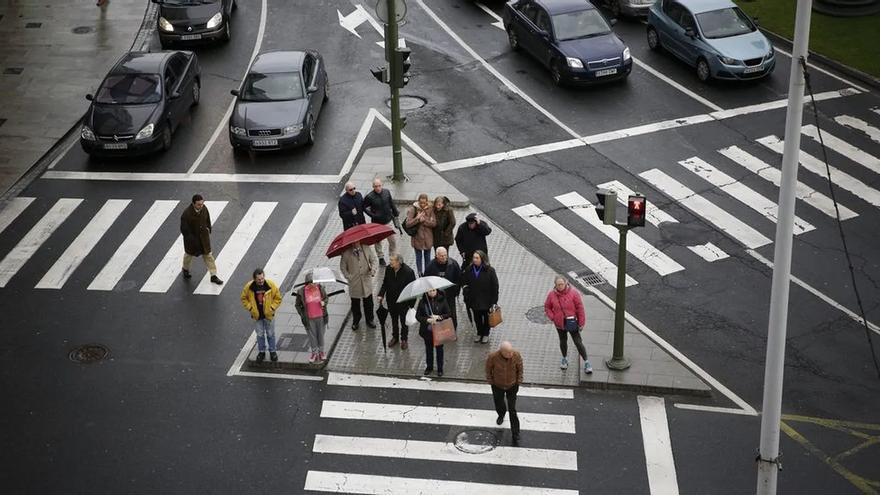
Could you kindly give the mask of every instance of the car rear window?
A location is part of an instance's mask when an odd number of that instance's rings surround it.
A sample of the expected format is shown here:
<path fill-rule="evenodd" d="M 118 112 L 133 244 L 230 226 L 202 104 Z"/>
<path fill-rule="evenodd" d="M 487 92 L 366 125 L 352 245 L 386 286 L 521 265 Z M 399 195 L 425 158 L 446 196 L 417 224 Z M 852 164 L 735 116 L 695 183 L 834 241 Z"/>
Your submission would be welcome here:
<path fill-rule="evenodd" d="M 552 16 L 552 21 L 556 35 L 557 40 L 562 41 L 583 38 L 605 34 L 610 32 L 610 27 L 601 14 L 597 10 L 591 9 L 555 15 Z"/>
<path fill-rule="evenodd" d="M 299 99 L 304 97 L 301 77 L 298 72 L 285 72 L 283 73 L 271 73 L 267 74 L 257 73 L 249 73 L 246 79 L 243 90 L 240 95 L 240 99 L 246 101 L 278 101 Z"/>
<path fill-rule="evenodd" d="M 95 98 L 96 103 L 107 104 L 136 104 L 155 103 L 161 101 L 161 94 L 160 79 L 158 75 L 150 74 L 123 74 L 119 75 L 111 75 L 106 78 L 99 89 Z"/>
<path fill-rule="evenodd" d="M 697 14 L 697 19 L 704 36 L 711 39 L 722 38 L 740 35 L 755 31 L 756 28 L 746 14 L 736 7 L 733 7 Z"/>

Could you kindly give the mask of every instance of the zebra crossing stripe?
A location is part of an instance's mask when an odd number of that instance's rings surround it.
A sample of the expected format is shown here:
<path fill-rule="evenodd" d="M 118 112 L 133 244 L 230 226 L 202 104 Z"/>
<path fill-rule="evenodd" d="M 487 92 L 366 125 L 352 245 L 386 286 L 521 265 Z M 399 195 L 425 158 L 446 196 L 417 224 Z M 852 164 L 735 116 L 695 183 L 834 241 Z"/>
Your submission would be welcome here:
<path fill-rule="evenodd" d="M 0 212 L 0 234 L 36 199 L 32 197 L 15 197 L 8 201 L 5 207 Z"/>
<path fill-rule="evenodd" d="M 678 495 L 679 491 L 675 466 L 664 399 L 659 397 L 637 396 L 639 409 L 650 494 L 655 495 Z"/>
<path fill-rule="evenodd" d="M 757 192 L 698 157 L 693 157 L 677 162 L 683 167 L 704 179 L 757 212 L 774 223 L 778 222 L 778 205 Z M 799 235 L 814 230 L 814 226 L 796 216 L 793 223 L 793 235 Z"/>
<path fill-rule="evenodd" d="M 752 249 L 769 244 L 772 241 L 759 232 L 725 211 L 712 202 L 707 200 L 660 170 L 655 168 L 638 174 L 659 190 L 697 215 L 702 217 L 743 245 Z"/>
<path fill-rule="evenodd" d="M 646 241 L 641 237 L 633 232 L 629 232 L 626 246 L 628 252 L 637 258 L 661 276 L 684 270 L 684 267 Z M 619 232 L 616 227 L 602 223 L 595 212 L 595 206 L 577 192 L 571 192 L 554 198 L 568 208 L 582 219 L 601 232 L 615 242 L 619 242 Z"/>
<path fill-rule="evenodd" d="M 311 491 L 335 493 L 352 493 L 366 495 L 412 495 L 416 494 L 451 495 L 578 495 L 578 490 L 559 489 L 513 485 L 505 485 L 443 480 L 399 477 L 309 470 L 307 474 L 304 490 Z"/>
<path fill-rule="evenodd" d="M 155 293 L 163 293 L 167 292 L 175 280 L 180 276 L 182 265 L 182 259 L 184 251 L 182 235 L 179 235 L 162 260 L 152 273 L 145 284 L 141 287 L 140 292 Z M 205 201 L 205 207 L 207 207 L 212 219 L 212 223 L 215 224 L 228 203 L 227 201 Z"/>
<path fill-rule="evenodd" d="M 330 372 L 327 377 L 327 384 L 333 386 L 341 386 L 417 390 L 424 391 L 465 393 L 491 395 L 491 388 L 488 384 L 450 381 L 446 380 L 437 381 L 422 379 L 407 379 L 388 376 L 353 374 Z M 528 386 L 520 386 L 517 397 L 531 397 L 561 399 L 573 399 L 574 395 L 572 389 L 554 388 L 547 388 Z"/>
<path fill-rule="evenodd" d="M 434 406 L 417 406 L 402 404 L 323 400 L 320 417 L 325 418 L 345 419 L 423 424 L 437 424 L 496 429 L 497 413 L 493 410 L 438 407 Z M 565 415 L 518 412 L 522 430 L 575 434 L 575 417 L 570 415 Z"/>
<path fill-rule="evenodd" d="M 836 116 L 834 120 L 839 124 L 862 132 L 868 135 L 869 138 L 876 142 L 880 143 L 880 129 L 873 126 L 863 120 L 847 115 Z"/>
<path fill-rule="evenodd" d="M 243 257 L 277 205 L 277 202 L 253 202 L 250 207 L 216 258 L 216 262 L 218 274 L 224 274 L 227 278 L 231 277 Z M 210 295 L 219 295 L 225 285 L 218 285 L 210 282 L 210 273 L 206 273 L 193 294 Z"/>
<path fill-rule="evenodd" d="M 36 289 L 61 289 L 76 269 L 89 254 L 131 201 L 127 199 L 111 199 L 106 202 L 92 219 L 68 247 L 49 270 L 36 285 Z"/>
<path fill-rule="evenodd" d="M 876 173 L 880 174 L 880 161 L 877 157 L 873 156 L 837 137 L 825 130 L 822 130 L 822 139 L 827 147 Z M 819 143 L 819 132 L 814 124 L 802 126 L 802 133 L 808 136 Z"/>
<path fill-rule="evenodd" d="M 266 276 L 281 286 L 288 273 L 299 255 L 305 243 L 315 226 L 326 206 L 326 203 L 303 203 L 297 212 L 269 259 L 264 269 Z"/>
<path fill-rule="evenodd" d="M 585 266 L 606 280 L 611 286 L 616 288 L 617 267 L 598 252 L 556 221 L 545 214 L 533 204 L 527 204 L 511 210 L 570 254 Z M 631 286 L 638 283 L 631 277 L 626 275 L 626 286 Z"/>
<path fill-rule="evenodd" d="M 661 210 L 651 202 L 646 202 L 645 216 L 645 220 L 656 227 L 665 222 L 678 223 L 676 219 L 667 213 Z M 634 191 L 618 181 L 614 180 L 598 185 L 597 188 L 606 189 L 617 193 L 617 199 L 620 204 L 628 205 L 628 196 L 636 194 Z"/>
<path fill-rule="evenodd" d="M 730 256 L 720 248 L 710 242 L 704 243 L 706 244 L 691 246 L 687 246 L 689 250 L 690 250 L 708 262 L 712 262 L 728 258 Z"/>
<path fill-rule="evenodd" d="M 20 241 L 0 262 L 0 288 L 4 287 L 21 268 L 35 253 L 40 247 L 84 200 L 79 198 L 61 198 L 53 206 Z"/>
<path fill-rule="evenodd" d="M 175 200 L 156 200 L 126 238 L 88 287 L 88 290 L 96 290 L 111 291 L 121 279 L 132 264 L 140 254 L 179 202 Z"/>
<path fill-rule="evenodd" d="M 530 468 L 577 471 L 577 451 L 499 446 L 478 455 L 462 452 L 453 443 L 384 438 L 326 435 L 316 434 L 312 451 L 316 453 L 349 455 L 448 462 L 472 463 Z"/>
<path fill-rule="evenodd" d="M 843 189 L 851 192 L 862 199 L 875 206 L 880 206 L 880 192 L 870 187 L 863 182 L 829 165 L 832 180 L 835 185 Z M 800 164 L 809 171 L 825 179 L 827 178 L 826 164 L 817 158 L 801 150 L 799 157 Z M 774 135 L 769 135 L 756 141 L 782 155 L 784 147 L 784 141 Z"/>
<path fill-rule="evenodd" d="M 781 181 L 781 171 L 736 146 L 718 150 L 719 153 L 761 177 L 780 187 Z M 798 181 L 795 188 L 796 197 L 828 216 L 832 218 L 836 218 L 834 203 L 830 198 Z M 857 213 L 838 203 L 841 220 L 845 220 L 856 217 Z"/>

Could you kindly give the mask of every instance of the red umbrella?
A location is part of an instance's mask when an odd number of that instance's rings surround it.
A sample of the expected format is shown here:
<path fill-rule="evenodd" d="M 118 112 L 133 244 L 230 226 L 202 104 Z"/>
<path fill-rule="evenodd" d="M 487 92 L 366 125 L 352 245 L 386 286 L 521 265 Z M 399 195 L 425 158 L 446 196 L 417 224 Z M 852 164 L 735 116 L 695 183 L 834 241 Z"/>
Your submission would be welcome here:
<path fill-rule="evenodd" d="M 326 252 L 326 256 L 330 258 L 338 256 L 348 247 L 357 242 L 363 245 L 373 245 L 394 234 L 394 230 L 386 225 L 374 223 L 367 223 L 354 226 L 338 235 L 331 243 Z"/>

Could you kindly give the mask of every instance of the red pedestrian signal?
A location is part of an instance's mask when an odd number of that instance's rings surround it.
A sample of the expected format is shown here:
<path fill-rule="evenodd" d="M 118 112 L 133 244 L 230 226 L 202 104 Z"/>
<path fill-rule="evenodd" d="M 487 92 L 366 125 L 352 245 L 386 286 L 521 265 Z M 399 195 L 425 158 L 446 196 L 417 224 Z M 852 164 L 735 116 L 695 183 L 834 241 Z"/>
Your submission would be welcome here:
<path fill-rule="evenodd" d="M 641 195 L 637 194 L 635 195 L 630 195 L 628 199 L 628 210 L 627 225 L 633 227 L 641 227 L 645 225 L 646 203 L 646 198 Z"/>

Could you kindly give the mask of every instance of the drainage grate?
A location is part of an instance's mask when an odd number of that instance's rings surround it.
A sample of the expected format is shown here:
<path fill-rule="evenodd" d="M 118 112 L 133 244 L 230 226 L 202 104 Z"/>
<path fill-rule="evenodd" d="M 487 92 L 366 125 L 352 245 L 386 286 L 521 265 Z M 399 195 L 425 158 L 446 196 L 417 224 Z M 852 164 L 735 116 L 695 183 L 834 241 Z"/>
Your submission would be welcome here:
<path fill-rule="evenodd" d="M 481 429 L 471 429 L 460 432 L 455 438 L 454 445 L 459 451 L 470 454 L 483 454 L 492 451 L 497 447 L 499 440 L 495 432 Z"/>
<path fill-rule="evenodd" d="M 31 29 L 34 28 L 39 28 L 43 25 L 42 24 L 41 22 L 28 22 L 30 23 L 26 23 L 25 28 Z"/>
<path fill-rule="evenodd" d="M 8 67 L 4 69 L 3 74 L 10 75 L 18 75 L 22 73 L 23 71 L 23 67 Z"/>
<path fill-rule="evenodd" d="M 589 271 L 582 271 L 580 272 L 572 272 L 572 273 L 578 281 L 584 285 L 589 286 L 594 286 L 603 285 L 608 282 L 600 275 L 596 273 Z"/>
<path fill-rule="evenodd" d="M 89 26 L 80 26 L 72 29 L 73 34 L 87 34 L 92 32 L 93 28 Z"/>
<path fill-rule="evenodd" d="M 549 319 L 546 316 L 543 306 L 536 306 L 531 308 L 526 312 L 525 316 L 527 320 L 533 323 L 540 324 L 547 324 L 551 323 Z"/>
<path fill-rule="evenodd" d="M 86 344 L 77 347 L 71 350 L 68 355 L 70 360 L 79 363 L 86 363 L 86 364 L 98 362 L 108 357 L 110 352 L 108 347 L 98 344 Z"/>

